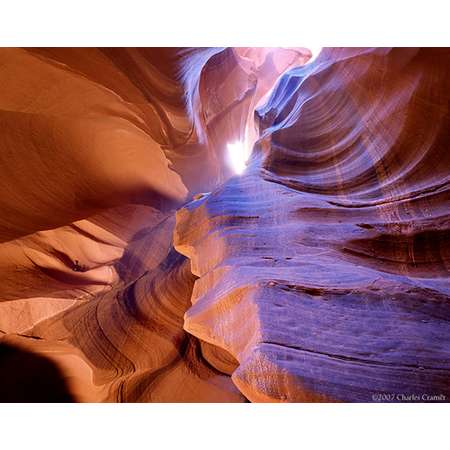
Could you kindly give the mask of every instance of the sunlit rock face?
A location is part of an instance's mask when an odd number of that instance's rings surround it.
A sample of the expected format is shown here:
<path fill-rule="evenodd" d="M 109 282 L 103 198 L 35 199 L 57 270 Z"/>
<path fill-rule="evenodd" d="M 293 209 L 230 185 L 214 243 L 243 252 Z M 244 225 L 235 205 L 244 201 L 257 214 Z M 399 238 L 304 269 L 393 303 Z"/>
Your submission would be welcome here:
<path fill-rule="evenodd" d="M 284 74 L 267 103 L 256 111 L 260 134 L 249 167 L 242 176 L 232 178 L 209 195 L 189 204 L 177 213 L 175 248 L 190 258 L 192 271 L 199 279 L 195 282 L 191 307 L 186 313 L 184 327 L 188 332 L 234 356 L 239 365 L 231 376 L 236 386 L 251 401 L 419 401 L 450 399 L 450 214 L 450 117 L 450 52 L 446 49 L 324 49 L 315 62 Z"/>
<path fill-rule="evenodd" d="M 304 64 L 311 56 L 307 49 L 58 49 L 1 49 L 0 54 L 0 127 L 3 135 L 0 144 L 0 269 L 3 277 L 0 289 L 0 328 L 6 355 L 14 345 L 20 355 L 46 359 L 49 372 L 67 379 L 68 398 L 84 401 L 245 401 L 229 377 L 237 363 L 183 330 L 183 316 L 190 303 L 193 278 L 188 261 L 172 249 L 174 210 L 198 192 L 212 189 L 233 174 L 231 168 L 224 164 L 227 142 L 243 135 L 255 140 L 256 133 L 249 123 L 255 107 L 285 69 Z M 1 370 L 16 374 L 10 358 L 0 358 Z M 46 392 L 46 386 L 35 385 L 34 389 Z M 11 394 L 8 399 L 14 398 L 14 389 L 4 388 Z M 36 365 L 46 366 L 38 359 Z"/>
<path fill-rule="evenodd" d="M 43 296 L 78 298 L 84 293 L 88 296 L 114 285 L 119 278 L 113 265 L 122 255 L 128 243 L 139 230 L 161 222 L 170 210 L 188 199 L 191 194 L 210 189 L 232 173 L 222 162 L 228 141 L 241 133 L 246 124 L 242 117 L 250 114 L 249 101 L 256 103 L 261 94 L 250 93 L 241 101 L 242 85 L 257 85 L 258 67 L 242 69 L 233 50 L 213 49 L 28 49 L 3 49 L 1 53 L 0 81 L 5 88 L 0 96 L 2 140 L 0 156 L 2 169 L 0 207 L 0 262 L 5 281 L 0 289 L 0 298 L 4 300 Z M 220 83 L 220 99 L 202 100 L 200 93 L 188 96 L 182 80 L 183 70 L 197 74 L 191 89 L 211 89 Z M 272 84 L 285 67 L 307 60 L 308 54 L 286 51 L 290 58 L 282 68 L 264 71 L 263 81 L 271 77 Z M 229 109 L 227 117 L 232 124 L 227 130 L 219 131 L 213 109 Z M 223 53 L 224 68 L 218 70 L 210 58 Z M 198 114 L 202 120 L 195 129 L 194 119 Z M 215 146 L 211 145 L 209 133 L 213 135 Z"/>
<path fill-rule="evenodd" d="M 450 399 L 450 350 L 449 145 L 450 55 L 447 49 L 326 49 L 309 65 L 310 51 L 301 48 L 125 49 L 57 49 L 0 49 L 0 196 L 0 370 L 11 375 L 1 383 L 0 400 L 144 402 L 349 401 L 386 401 Z M 227 160 L 229 144 L 251 156 L 246 169 L 237 177 Z M 24 392 L 41 394 L 24 398 Z"/>

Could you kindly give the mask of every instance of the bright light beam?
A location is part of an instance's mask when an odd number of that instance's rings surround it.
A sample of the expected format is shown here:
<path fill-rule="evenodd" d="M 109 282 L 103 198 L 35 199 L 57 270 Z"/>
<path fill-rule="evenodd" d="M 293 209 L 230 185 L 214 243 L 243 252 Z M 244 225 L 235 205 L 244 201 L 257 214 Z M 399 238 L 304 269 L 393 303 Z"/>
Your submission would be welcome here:
<path fill-rule="evenodd" d="M 308 64 L 312 63 L 319 55 L 322 50 L 322 47 L 316 46 L 312 46 L 310 47 L 306 47 L 309 48 L 312 54 L 312 56 L 310 60 L 306 63 Z"/>
<path fill-rule="evenodd" d="M 247 157 L 244 145 L 242 142 L 231 143 L 227 144 L 228 154 L 228 158 L 229 164 L 233 170 L 237 174 L 242 174 L 246 167 L 246 163 Z"/>

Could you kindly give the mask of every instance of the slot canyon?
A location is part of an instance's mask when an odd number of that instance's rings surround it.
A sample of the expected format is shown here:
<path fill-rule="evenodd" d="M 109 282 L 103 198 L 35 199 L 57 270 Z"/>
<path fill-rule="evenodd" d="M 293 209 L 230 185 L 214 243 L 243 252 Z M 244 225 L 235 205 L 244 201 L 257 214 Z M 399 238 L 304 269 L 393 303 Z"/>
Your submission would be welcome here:
<path fill-rule="evenodd" d="M 449 402 L 450 394 L 450 48 L 143 48 L 0 48 L 0 402 L 409 402 Z"/>

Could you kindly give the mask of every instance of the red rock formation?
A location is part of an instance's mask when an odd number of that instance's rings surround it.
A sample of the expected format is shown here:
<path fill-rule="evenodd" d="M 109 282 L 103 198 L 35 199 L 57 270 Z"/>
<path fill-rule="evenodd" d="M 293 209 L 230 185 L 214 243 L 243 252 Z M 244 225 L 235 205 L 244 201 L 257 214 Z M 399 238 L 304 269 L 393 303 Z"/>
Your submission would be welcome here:
<path fill-rule="evenodd" d="M 449 146 L 450 55 L 448 49 L 325 49 L 314 63 L 284 75 L 266 105 L 258 110 L 261 137 L 256 144 L 252 161 L 245 175 L 232 179 L 205 197 L 178 211 L 175 238 L 176 249 L 191 259 L 192 272 L 199 277 L 194 286 L 191 308 L 186 312 L 185 329 L 193 335 L 220 348 L 238 360 L 239 366 L 231 378 L 250 401 L 377 401 L 379 392 L 384 400 L 400 401 L 410 395 L 425 401 L 430 394 L 448 400 L 450 393 L 450 315 Z"/>
<path fill-rule="evenodd" d="M 307 50 L 286 50 L 271 64 L 273 50 L 258 50 L 251 55 L 244 49 L 3 49 L 0 53 L 0 82 L 7 87 L 0 95 L 0 125 L 3 137 L 0 150 L 0 269 L 4 278 L 0 291 L 0 328 L 7 334 L 2 341 L 50 357 L 70 380 L 71 389 L 78 400 L 139 401 L 243 401 L 218 359 L 216 369 L 203 359 L 202 350 L 214 361 L 214 350 L 182 331 L 182 317 L 190 299 L 192 280 L 181 257 L 165 260 L 171 249 L 173 209 L 196 191 L 212 188 L 231 174 L 222 161 L 227 141 L 236 135 L 242 135 L 255 105 L 283 70 L 310 57 Z M 226 108 L 231 127 L 217 116 Z M 220 82 L 220 97 L 205 96 L 204 92 L 213 92 Z M 130 338 L 133 328 L 140 344 Z"/>
<path fill-rule="evenodd" d="M 2 49 L 0 58 L 0 112 L 0 268 L 2 275 L 0 294 L 0 371 L 11 374 L 0 394 L 13 401 L 15 373 L 27 384 L 25 392 L 48 392 L 48 400 L 107 401 L 378 401 L 377 393 L 387 395 L 383 400 L 402 401 L 397 395 L 449 396 L 450 347 L 449 148 L 450 61 L 448 49 L 324 49 L 314 62 L 301 68 L 310 55 L 306 49 L 234 49 Z M 225 160 L 226 143 L 240 141 L 254 150 L 245 174 L 236 178 Z M 18 368 L 29 365 L 33 378 L 25 378 Z"/>

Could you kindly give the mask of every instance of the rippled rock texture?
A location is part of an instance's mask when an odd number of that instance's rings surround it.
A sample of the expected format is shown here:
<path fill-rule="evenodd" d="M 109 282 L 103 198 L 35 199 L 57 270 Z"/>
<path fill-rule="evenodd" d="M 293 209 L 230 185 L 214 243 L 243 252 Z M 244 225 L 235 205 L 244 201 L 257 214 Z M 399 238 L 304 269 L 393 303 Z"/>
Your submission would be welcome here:
<path fill-rule="evenodd" d="M 422 399 L 450 399 L 450 251 L 449 146 L 450 54 L 448 49 L 324 49 L 314 62 L 304 65 L 312 55 L 305 49 L 4 49 L 0 50 L 0 129 L 0 273 L 0 369 L 11 376 L 2 380 L 4 401 L 25 400 L 13 393 L 20 376 L 21 392 L 42 392 L 37 401 L 202 401 L 225 402 L 262 401 L 353 401 L 402 400 L 402 395 Z M 226 159 L 226 143 L 240 141 L 253 151 L 245 174 L 234 177 Z"/>
<path fill-rule="evenodd" d="M 176 249 L 191 259 L 192 271 L 199 278 L 195 284 L 191 307 L 185 315 L 185 330 L 227 352 L 240 362 L 231 379 L 250 401 L 377 401 L 379 392 L 388 400 L 434 395 L 441 399 L 450 399 L 450 158 L 449 145 L 450 55 L 447 49 L 324 49 L 316 62 L 283 75 L 267 104 L 257 111 L 260 133 L 248 171 L 178 212 L 175 239 Z"/>
<path fill-rule="evenodd" d="M 256 105 L 284 70 L 307 61 L 311 53 L 305 49 L 155 49 L 47 49 L 1 49 L 0 54 L 0 121 L 0 267 L 2 278 L 0 289 L 0 326 L 5 357 L 0 359 L 1 371 L 12 374 L 4 384 L 8 400 L 15 399 L 11 383 L 27 365 L 10 358 L 12 347 L 33 365 L 37 357 L 45 358 L 28 382 L 26 392 L 49 391 L 41 381 L 45 372 L 65 380 L 70 395 L 79 401 L 245 401 L 229 377 L 228 360 L 222 361 L 211 347 L 183 331 L 183 314 L 189 306 L 194 277 L 189 270 L 189 262 L 171 248 L 175 208 L 190 199 L 196 192 L 210 190 L 232 174 L 224 158 L 228 140 L 256 138 L 245 129 Z M 22 401 L 23 384 L 15 384 L 17 396 Z"/>

